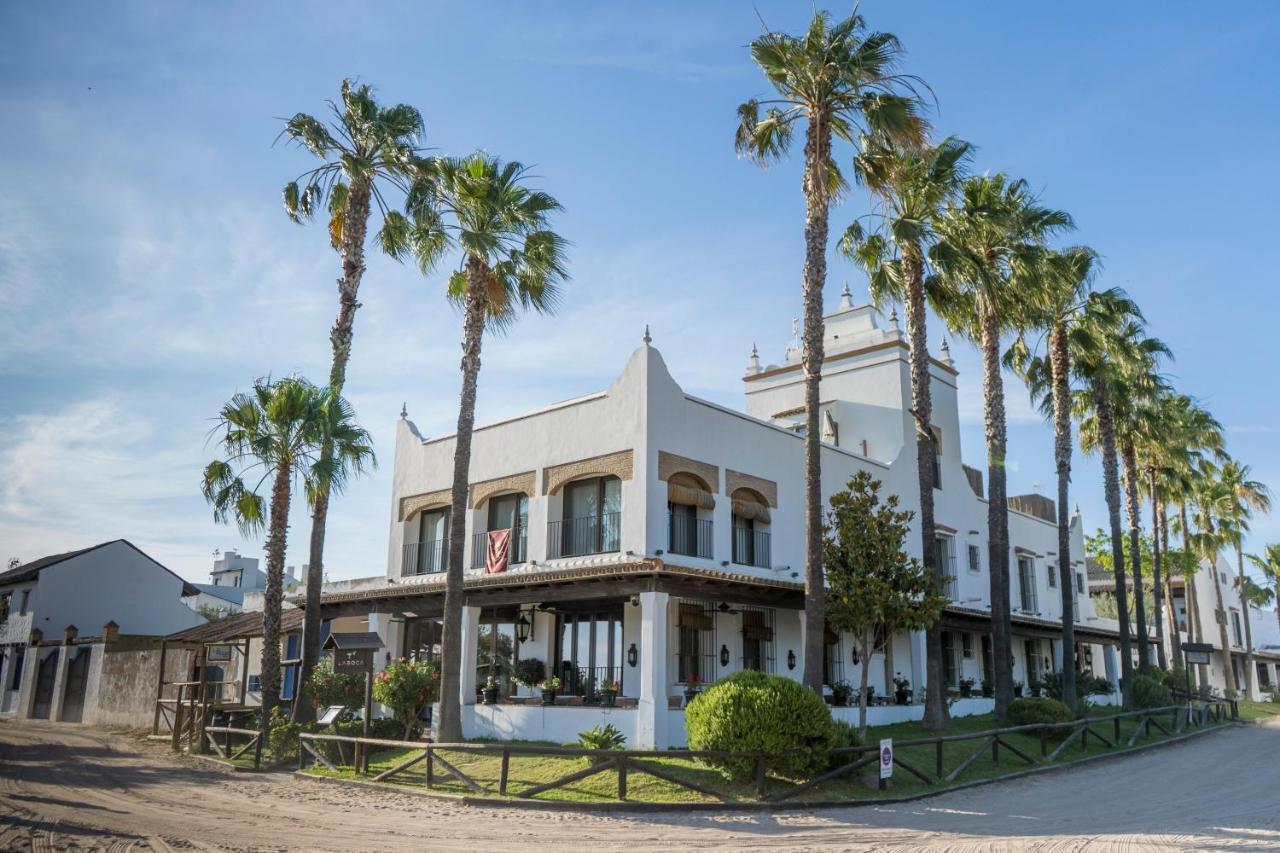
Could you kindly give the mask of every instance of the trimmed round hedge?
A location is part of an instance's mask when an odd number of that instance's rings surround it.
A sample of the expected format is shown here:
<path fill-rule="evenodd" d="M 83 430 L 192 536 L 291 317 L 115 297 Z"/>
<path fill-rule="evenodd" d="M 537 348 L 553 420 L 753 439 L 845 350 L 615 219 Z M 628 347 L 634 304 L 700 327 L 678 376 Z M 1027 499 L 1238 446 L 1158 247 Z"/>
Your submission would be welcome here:
<path fill-rule="evenodd" d="M 684 715 L 690 749 L 702 750 L 766 752 L 766 771 L 787 778 L 805 778 L 825 770 L 835 731 L 829 710 L 821 697 L 793 679 L 751 671 L 742 671 L 715 682 L 689 703 Z M 749 781 L 755 774 L 755 758 L 703 759 L 704 763 L 719 768 L 736 781 Z"/>
<path fill-rule="evenodd" d="M 1130 687 L 1130 701 L 1133 709 L 1138 710 L 1166 707 L 1174 704 L 1171 691 L 1161 679 L 1145 674 L 1133 675 Z"/>
<path fill-rule="evenodd" d="M 1020 698 L 1014 700 L 1009 707 L 1008 714 L 1010 725 L 1024 725 L 1048 723 L 1072 723 L 1076 718 L 1068 706 L 1059 700 L 1047 698 Z M 1069 734 L 1070 729 L 1065 728 L 1050 730 L 1050 735 L 1064 737 Z"/>

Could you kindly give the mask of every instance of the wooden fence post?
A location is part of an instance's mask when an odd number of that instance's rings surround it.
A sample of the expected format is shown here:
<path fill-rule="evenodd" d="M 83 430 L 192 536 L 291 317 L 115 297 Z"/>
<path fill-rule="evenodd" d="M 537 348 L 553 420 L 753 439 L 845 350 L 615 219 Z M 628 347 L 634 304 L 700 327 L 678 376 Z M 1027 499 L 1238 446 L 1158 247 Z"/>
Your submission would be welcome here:
<path fill-rule="evenodd" d="M 935 743 L 935 752 L 936 774 L 940 781 L 945 776 L 944 756 L 944 747 L 943 742 L 940 737 Z"/>
<path fill-rule="evenodd" d="M 503 795 L 507 793 L 508 780 L 509 776 L 510 750 L 505 747 L 502 752 L 501 759 L 499 789 L 499 793 Z"/>
<path fill-rule="evenodd" d="M 766 772 L 765 755 L 762 751 L 756 754 L 755 779 L 756 794 L 757 798 L 763 800 L 766 794 Z"/>
<path fill-rule="evenodd" d="M 620 802 L 627 800 L 627 783 L 628 785 L 627 772 L 628 767 L 626 756 L 622 756 L 618 760 L 617 768 L 618 780 L 617 796 Z"/>

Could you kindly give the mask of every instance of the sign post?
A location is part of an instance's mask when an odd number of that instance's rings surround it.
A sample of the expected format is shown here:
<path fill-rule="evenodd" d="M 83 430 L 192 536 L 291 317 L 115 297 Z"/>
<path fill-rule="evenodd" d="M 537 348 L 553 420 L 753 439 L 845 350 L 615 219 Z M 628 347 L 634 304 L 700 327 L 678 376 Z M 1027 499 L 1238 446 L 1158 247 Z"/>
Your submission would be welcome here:
<path fill-rule="evenodd" d="M 879 756 L 879 790 L 886 790 L 888 786 L 888 780 L 892 777 L 893 767 L 893 742 L 891 737 L 880 741 Z"/>
<path fill-rule="evenodd" d="M 1213 645 L 1206 643 L 1187 643 L 1183 642 L 1182 647 L 1184 658 L 1184 668 L 1186 675 L 1187 703 L 1187 716 L 1188 724 L 1192 724 L 1193 704 L 1192 699 L 1190 669 L 1192 665 L 1206 665 L 1210 664 Z"/>
<path fill-rule="evenodd" d="M 384 648 L 380 635 L 372 632 L 332 633 L 325 642 L 324 649 L 333 651 L 333 667 L 335 673 L 363 675 L 365 683 L 362 735 L 366 740 L 369 736 L 372 707 L 373 651 Z M 368 753 L 363 744 L 358 744 L 356 751 L 356 766 L 359 771 L 367 773 Z"/>

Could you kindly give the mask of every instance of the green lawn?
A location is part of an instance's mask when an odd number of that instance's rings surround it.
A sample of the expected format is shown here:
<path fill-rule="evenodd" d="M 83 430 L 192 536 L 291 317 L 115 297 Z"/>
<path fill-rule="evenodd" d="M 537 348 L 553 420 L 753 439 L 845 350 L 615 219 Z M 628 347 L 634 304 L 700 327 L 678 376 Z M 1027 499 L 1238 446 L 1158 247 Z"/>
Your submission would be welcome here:
<path fill-rule="evenodd" d="M 1280 716 L 1280 703 L 1274 702 L 1243 701 L 1238 702 L 1240 719 L 1247 721 L 1265 719 L 1272 717 Z"/>
<path fill-rule="evenodd" d="M 1042 765 L 1040 735 L 1014 734 L 1001 736 L 1007 745 L 999 749 L 998 763 L 981 739 L 948 742 L 943 745 L 944 776 L 981 749 L 981 754 L 954 782 L 936 782 L 937 745 L 895 746 L 896 757 L 931 778 L 927 784 L 901 767 L 896 767 L 888 792 L 881 792 L 873 785 L 874 764 L 800 794 L 794 801 L 869 800 L 918 794 Z M 754 800 L 754 785 L 730 782 L 723 774 L 694 760 L 678 757 L 635 760 L 628 774 L 628 801 L 659 803 L 713 803 L 718 800 L 639 771 L 645 765 L 721 793 L 733 800 Z M 564 776 L 588 767 L 587 759 L 578 757 L 513 754 L 510 760 L 508 795 Z M 536 800 L 586 802 L 616 802 L 617 772 L 609 770 L 535 796 Z M 442 751 L 441 756 L 488 790 L 484 796 L 497 796 L 501 759 L 498 753 Z M 340 764 L 336 774 L 319 764 L 307 770 L 314 775 L 353 779 L 370 778 L 415 754 L 417 750 L 389 750 L 373 754 L 367 778 Z M 1053 763 L 1064 764 L 1089 756 L 1123 750 L 1138 724 L 1132 720 L 1122 720 L 1117 748 L 1112 750 L 1090 736 L 1087 748 L 1082 748 L 1078 735 Z M 890 736 L 897 742 L 930 736 L 917 722 L 869 728 L 867 744 Z M 979 733 L 997 727 L 991 715 L 955 719 L 950 735 Z M 475 793 L 436 765 L 431 791 L 468 796 Z M 421 762 L 385 783 L 415 788 L 425 788 L 425 763 Z M 772 777 L 766 781 L 769 795 L 795 787 L 799 781 Z M 1139 735 L 1135 747 L 1169 738 L 1153 726 L 1149 734 Z M 1109 720 L 1094 724 L 1094 729 L 1109 740 L 1114 740 L 1114 723 Z M 1051 738 L 1046 745 L 1050 753 L 1062 742 Z M 1170 716 L 1162 715 L 1158 720 L 1172 731 Z M 1034 761 L 1033 765 L 1009 748 L 1016 748 Z M 1095 716 L 1111 714 L 1111 709 L 1098 709 Z"/>

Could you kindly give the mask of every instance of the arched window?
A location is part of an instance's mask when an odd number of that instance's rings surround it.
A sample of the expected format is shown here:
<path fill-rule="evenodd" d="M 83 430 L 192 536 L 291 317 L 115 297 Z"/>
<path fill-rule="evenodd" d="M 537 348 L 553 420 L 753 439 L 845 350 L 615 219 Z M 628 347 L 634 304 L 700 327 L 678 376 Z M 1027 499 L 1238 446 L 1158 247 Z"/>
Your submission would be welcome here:
<path fill-rule="evenodd" d="M 714 498 L 705 482 L 692 474 L 678 473 L 668 478 L 668 549 L 671 553 L 712 559 L 713 526 L 709 513 L 715 506 Z M 701 510 L 707 517 L 699 517 Z"/>
<path fill-rule="evenodd" d="M 491 496 L 487 501 L 487 526 L 485 530 L 473 534 L 471 568 L 476 569 L 483 568 L 486 564 L 488 552 L 489 533 L 502 530 L 509 530 L 508 563 L 513 565 L 523 563 L 526 557 L 528 514 L 528 496 L 522 492 Z"/>
<path fill-rule="evenodd" d="M 771 564 L 771 553 L 769 527 L 771 518 L 767 502 L 763 496 L 751 489 L 739 488 L 731 494 L 733 533 L 732 561 L 736 564 L 768 568 Z"/>
<path fill-rule="evenodd" d="M 549 522 L 548 539 L 549 559 L 618 551 L 620 546 L 621 514 L 621 481 L 618 477 L 610 475 L 572 481 L 564 485 L 561 520 Z"/>
<path fill-rule="evenodd" d="M 445 572 L 448 553 L 448 537 L 450 512 L 448 507 L 439 507 L 422 511 L 418 518 L 418 534 L 416 542 L 406 543 L 403 566 L 405 575 Z"/>

